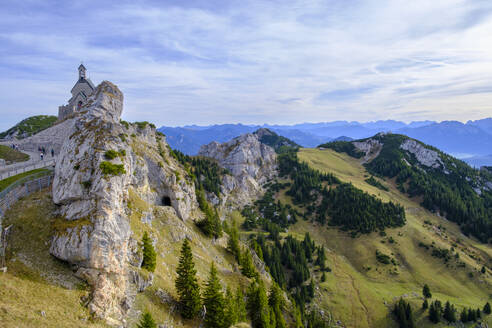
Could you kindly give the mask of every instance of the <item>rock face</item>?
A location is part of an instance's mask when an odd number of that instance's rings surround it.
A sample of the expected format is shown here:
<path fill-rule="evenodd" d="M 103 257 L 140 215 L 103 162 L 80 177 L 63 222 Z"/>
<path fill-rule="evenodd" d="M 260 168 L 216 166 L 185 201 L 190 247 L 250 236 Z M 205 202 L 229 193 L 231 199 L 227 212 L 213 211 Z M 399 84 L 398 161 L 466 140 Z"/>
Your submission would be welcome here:
<path fill-rule="evenodd" d="M 363 159 L 363 163 L 365 163 L 378 156 L 382 149 L 383 145 L 379 140 L 373 139 L 368 139 L 364 141 L 355 141 L 351 143 L 358 149 L 356 150 L 358 150 L 364 153 L 365 155 Z"/>
<path fill-rule="evenodd" d="M 262 185 L 277 175 L 277 157 L 273 148 L 260 142 L 258 134 L 250 134 L 248 133 L 235 138 L 230 141 L 221 144 L 213 142 L 200 148 L 199 155 L 212 158 L 218 161 L 219 165 L 229 170 L 233 176 L 225 175 L 222 182 L 223 204 L 228 202 L 232 204 L 241 206 L 247 204 L 264 192 Z"/>
<path fill-rule="evenodd" d="M 89 304 L 90 311 L 97 317 L 104 318 L 111 324 L 122 324 L 125 313 L 131 306 L 136 290 L 142 291 L 150 282 L 136 276 L 141 261 L 135 260 L 138 256 L 138 247 L 130 227 L 128 212 L 128 191 L 130 187 L 139 193 L 141 198 L 156 205 L 163 205 L 163 200 L 182 220 L 186 220 L 197 207 L 194 186 L 180 179 L 185 173 L 169 154 L 164 137 L 156 135 L 155 129 L 147 124 L 136 125 L 122 124 L 119 119 L 123 108 L 123 93 L 110 82 L 104 81 L 98 87 L 74 121 L 61 148 L 56 165 L 53 186 L 53 202 L 59 206 L 59 217 L 50 250 L 53 255 L 76 266 L 78 276 L 88 281 L 92 288 L 92 298 Z"/>
<path fill-rule="evenodd" d="M 444 168 L 444 164 L 441 159 L 439 155 L 436 151 L 426 148 L 423 145 L 416 141 L 411 139 L 406 139 L 400 146 L 401 149 L 405 150 L 414 155 L 417 160 L 420 164 L 428 167 L 437 168 Z"/>

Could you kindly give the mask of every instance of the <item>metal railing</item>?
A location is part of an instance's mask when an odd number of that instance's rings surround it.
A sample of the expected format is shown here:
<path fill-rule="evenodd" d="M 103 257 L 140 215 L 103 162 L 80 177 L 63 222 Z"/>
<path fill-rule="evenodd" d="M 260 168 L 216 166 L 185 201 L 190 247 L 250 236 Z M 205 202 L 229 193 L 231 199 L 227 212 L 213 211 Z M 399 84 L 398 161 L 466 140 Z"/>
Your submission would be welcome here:
<path fill-rule="evenodd" d="M 19 174 L 36 169 L 47 167 L 54 166 L 56 162 L 55 159 L 50 159 L 41 161 L 28 165 L 22 167 L 11 170 L 0 174 L 0 180 L 2 180 L 15 175 Z"/>
<path fill-rule="evenodd" d="M 54 175 L 53 172 L 40 172 L 35 174 L 31 175 L 17 181 L 10 185 L 4 190 L 0 194 L 0 219 L 4 216 L 5 212 L 16 202 L 21 198 L 26 196 L 32 193 L 48 187 L 52 184 Z M 43 174 L 45 176 L 39 176 Z"/>

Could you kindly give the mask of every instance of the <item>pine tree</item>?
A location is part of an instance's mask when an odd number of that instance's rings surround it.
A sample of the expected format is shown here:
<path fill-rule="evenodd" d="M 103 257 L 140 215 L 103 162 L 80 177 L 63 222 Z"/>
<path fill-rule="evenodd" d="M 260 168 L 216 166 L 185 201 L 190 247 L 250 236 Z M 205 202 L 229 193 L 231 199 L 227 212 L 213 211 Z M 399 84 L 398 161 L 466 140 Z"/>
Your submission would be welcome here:
<path fill-rule="evenodd" d="M 477 320 L 481 318 L 481 312 L 479 308 L 477 308 L 475 312 L 476 312 L 476 318 Z"/>
<path fill-rule="evenodd" d="M 492 310 L 491 312 L 491 306 L 489 302 L 487 302 L 484 307 L 483 310 L 484 313 L 487 314 L 491 314 Z"/>
<path fill-rule="evenodd" d="M 188 239 L 185 239 L 182 246 L 180 258 L 177 270 L 178 277 L 175 282 L 176 289 L 178 294 L 178 299 L 180 307 L 180 311 L 183 318 L 190 319 L 197 315 L 201 307 L 200 290 L 196 276 L 196 271 L 194 267 L 192 251 L 191 250 Z"/>
<path fill-rule="evenodd" d="M 443 314 L 443 318 L 450 322 L 456 322 L 456 318 L 454 306 L 451 305 L 449 301 L 447 301 L 445 305 L 444 313 Z"/>
<path fill-rule="evenodd" d="M 409 303 L 402 299 L 401 299 L 395 304 L 393 312 L 396 317 L 398 323 L 400 328 L 414 328 L 415 324 L 411 307 Z"/>
<path fill-rule="evenodd" d="M 482 266 L 481 271 L 482 274 L 485 274 L 486 273 L 486 269 L 485 266 Z"/>
<path fill-rule="evenodd" d="M 272 314 L 275 318 L 275 326 L 273 327 L 280 328 L 285 328 L 286 324 L 282 313 L 285 304 L 282 291 L 278 285 L 274 282 L 271 286 L 268 301 L 269 305 L 272 310 Z"/>
<path fill-rule="evenodd" d="M 245 322 L 247 319 L 247 313 L 245 300 L 243 292 L 240 286 L 237 289 L 235 297 L 235 302 L 237 309 L 237 314 L 238 322 Z"/>
<path fill-rule="evenodd" d="M 296 304 L 295 306 L 295 328 L 304 328 L 301 312 L 298 306 Z"/>
<path fill-rule="evenodd" d="M 246 277 L 251 278 L 256 277 L 257 273 L 254 266 L 251 253 L 249 249 L 245 249 L 240 253 L 242 253 L 241 266 L 241 271 Z"/>
<path fill-rule="evenodd" d="M 157 326 L 152 316 L 149 312 L 145 312 L 142 316 L 140 321 L 137 325 L 137 328 L 157 328 Z"/>
<path fill-rule="evenodd" d="M 239 244 L 239 234 L 237 226 L 234 222 L 230 230 L 230 237 L 228 241 L 228 250 L 233 254 L 235 258 L 238 262 L 240 265 L 241 256 L 241 252 Z"/>
<path fill-rule="evenodd" d="M 468 321 L 475 321 L 476 319 L 476 314 L 474 310 L 470 308 L 468 310 Z"/>
<path fill-rule="evenodd" d="M 429 320 L 434 323 L 438 323 L 441 321 L 442 315 L 442 306 L 440 301 L 438 300 L 436 300 L 430 304 L 429 311 Z"/>
<path fill-rule="evenodd" d="M 151 272 L 155 272 L 156 262 L 156 252 L 149 237 L 147 232 L 144 232 L 144 234 L 142 238 L 143 258 L 142 264 L 141 266 Z"/>
<path fill-rule="evenodd" d="M 428 308 L 428 303 L 427 299 L 424 299 L 424 301 L 422 305 L 422 309 L 425 310 Z"/>
<path fill-rule="evenodd" d="M 268 303 L 268 301 L 263 284 L 260 279 L 259 283 L 253 281 L 248 288 L 247 299 L 247 308 L 252 324 L 252 328 L 270 328 L 270 309 Z"/>
<path fill-rule="evenodd" d="M 326 276 L 325 272 L 323 272 L 321 278 L 321 282 L 325 282 L 326 280 Z"/>
<path fill-rule="evenodd" d="M 197 223 L 198 227 L 203 231 L 206 236 L 218 238 L 222 236 L 223 231 L 221 222 L 218 215 L 217 210 L 212 208 L 207 201 L 205 195 L 203 188 L 198 188 L 200 189 L 196 189 L 196 195 L 197 199 L 200 208 L 204 213 L 206 217 Z"/>
<path fill-rule="evenodd" d="M 463 324 L 464 323 L 468 322 L 468 313 L 466 308 L 463 308 L 461 313 L 460 316 L 460 320 Z"/>
<path fill-rule="evenodd" d="M 429 286 L 426 283 L 423 288 L 423 296 L 426 298 L 432 298 L 432 294 L 431 294 Z"/>
<path fill-rule="evenodd" d="M 326 256 L 324 248 L 324 246 L 320 246 L 318 249 L 317 254 L 316 265 L 319 265 L 321 270 L 324 271 L 326 266 L 325 261 L 326 263 Z"/>
<path fill-rule="evenodd" d="M 217 275 L 217 271 L 213 262 L 212 262 L 209 276 L 203 296 L 203 303 L 206 310 L 206 314 L 204 319 L 205 327 L 210 328 L 223 328 L 224 326 L 225 315 L 224 311 L 225 307 L 225 303 L 221 285 L 219 279 Z"/>
<path fill-rule="evenodd" d="M 238 320 L 237 305 L 233 294 L 229 287 L 227 287 L 225 297 L 225 304 L 226 304 L 224 312 L 224 327 L 228 327 L 232 326 L 238 322 Z"/>

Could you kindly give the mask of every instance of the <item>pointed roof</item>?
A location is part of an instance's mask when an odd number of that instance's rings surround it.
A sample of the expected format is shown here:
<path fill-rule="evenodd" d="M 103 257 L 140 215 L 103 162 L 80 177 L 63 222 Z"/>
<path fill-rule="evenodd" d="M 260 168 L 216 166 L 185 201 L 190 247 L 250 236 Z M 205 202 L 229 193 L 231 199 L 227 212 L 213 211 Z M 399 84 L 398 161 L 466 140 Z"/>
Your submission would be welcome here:
<path fill-rule="evenodd" d="M 85 66 L 81 63 L 79 67 L 77 68 L 80 70 L 82 68 L 86 70 L 87 70 Z"/>

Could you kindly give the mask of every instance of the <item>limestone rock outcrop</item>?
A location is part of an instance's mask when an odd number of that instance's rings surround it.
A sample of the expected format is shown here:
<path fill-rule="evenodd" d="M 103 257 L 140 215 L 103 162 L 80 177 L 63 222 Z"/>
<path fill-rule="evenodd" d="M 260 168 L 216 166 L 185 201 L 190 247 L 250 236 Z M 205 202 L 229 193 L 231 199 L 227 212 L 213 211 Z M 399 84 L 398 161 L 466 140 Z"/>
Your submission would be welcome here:
<path fill-rule="evenodd" d="M 123 105 L 123 94 L 113 83 L 103 81 L 76 117 L 61 148 L 56 165 L 52 192 L 54 204 L 59 205 L 59 217 L 55 225 L 56 233 L 53 238 L 50 251 L 54 256 L 76 266 L 78 276 L 86 280 L 93 287 L 89 309 L 97 317 L 104 318 L 110 324 L 118 325 L 124 322 L 125 313 L 131 306 L 135 293 L 144 289 L 152 280 L 142 280 L 137 274 L 139 265 L 137 236 L 132 232 L 128 215 L 128 189 L 135 190 L 143 200 L 158 206 L 165 205 L 183 220 L 187 220 L 197 207 L 194 186 L 181 179 L 186 173 L 170 155 L 164 136 L 156 134 L 155 128 L 146 123 L 130 124 L 120 121 Z"/>
<path fill-rule="evenodd" d="M 239 206 L 245 205 L 258 197 L 264 192 L 263 185 L 268 181 L 277 175 L 277 155 L 273 148 L 260 142 L 258 134 L 252 134 L 248 133 L 235 138 L 230 141 L 223 143 L 213 142 L 200 148 L 199 155 L 211 158 L 217 160 L 220 166 L 229 170 L 232 175 L 224 175 L 222 183 L 223 204 L 228 203 Z"/>
<path fill-rule="evenodd" d="M 414 155 L 417 160 L 420 164 L 428 167 L 437 168 L 444 168 L 444 164 L 439 155 L 438 152 L 427 148 L 420 143 L 415 140 L 410 139 L 406 139 L 400 146 L 401 149 L 405 150 Z"/>

